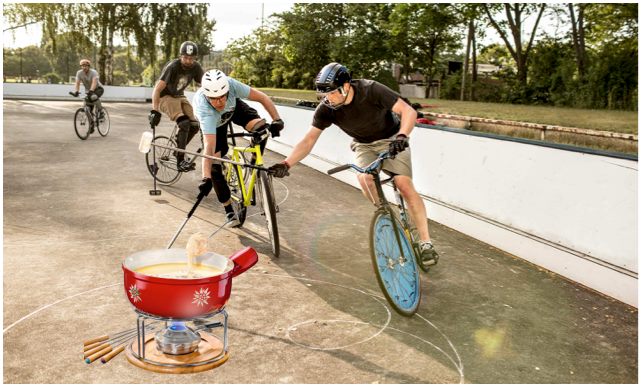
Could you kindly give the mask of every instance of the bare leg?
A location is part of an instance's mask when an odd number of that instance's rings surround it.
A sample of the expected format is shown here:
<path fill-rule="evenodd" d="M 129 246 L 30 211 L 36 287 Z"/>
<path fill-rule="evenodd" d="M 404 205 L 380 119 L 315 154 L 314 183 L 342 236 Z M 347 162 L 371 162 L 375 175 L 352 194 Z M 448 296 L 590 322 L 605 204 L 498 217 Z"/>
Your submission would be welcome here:
<path fill-rule="evenodd" d="M 408 210 L 412 220 L 416 227 L 420 237 L 421 241 L 425 241 L 430 242 L 426 210 L 424 203 L 422 199 L 414 187 L 410 177 L 398 175 L 394 179 L 396 185 L 407 204 Z"/>
<path fill-rule="evenodd" d="M 379 204 L 379 199 L 377 193 L 375 184 L 372 176 L 367 174 L 359 174 L 358 179 L 362 189 L 362 192 L 366 199 L 367 199 L 375 205 L 378 206 Z"/>

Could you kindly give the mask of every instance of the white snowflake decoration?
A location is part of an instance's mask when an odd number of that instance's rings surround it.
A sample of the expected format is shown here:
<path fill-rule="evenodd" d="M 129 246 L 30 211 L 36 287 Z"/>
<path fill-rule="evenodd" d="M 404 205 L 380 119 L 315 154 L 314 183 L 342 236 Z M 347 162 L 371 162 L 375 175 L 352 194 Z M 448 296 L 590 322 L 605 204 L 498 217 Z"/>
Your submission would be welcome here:
<path fill-rule="evenodd" d="M 135 284 L 134 284 L 130 286 L 129 291 L 130 296 L 134 303 L 135 303 L 139 301 L 143 302 L 140 296 L 140 292 L 138 288 L 137 288 Z"/>
<path fill-rule="evenodd" d="M 201 288 L 199 291 L 195 291 L 194 294 L 194 300 L 191 302 L 196 304 L 199 306 L 203 306 L 208 303 L 208 299 L 210 298 L 210 294 L 209 289 L 205 288 Z"/>

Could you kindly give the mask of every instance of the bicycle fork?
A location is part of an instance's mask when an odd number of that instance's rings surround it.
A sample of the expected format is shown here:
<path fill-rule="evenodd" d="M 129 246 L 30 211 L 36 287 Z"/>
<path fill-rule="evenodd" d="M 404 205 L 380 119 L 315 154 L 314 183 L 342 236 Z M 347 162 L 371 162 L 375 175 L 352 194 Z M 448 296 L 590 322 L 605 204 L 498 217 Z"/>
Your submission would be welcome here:
<path fill-rule="evenodd" d="M 378 195 L 379 195 L 380 208 L 383 208 L 388 214 L 392 223 L 394 234 L 399 250 L 399 265 L 403 266 L 406 260 L 403 250 L 403 246 L 400 237 L 399 229 L 398 224 L 394 217 L 390 204 L 385 197 L 382 188 L 381 182 L 378 174 L 374 174 L 373 177 Z M 395 194 L 399 194 L 397 190 L 394 185 Z M 388 256 L 388 265 L 390 265 L 389 258 Z"/>

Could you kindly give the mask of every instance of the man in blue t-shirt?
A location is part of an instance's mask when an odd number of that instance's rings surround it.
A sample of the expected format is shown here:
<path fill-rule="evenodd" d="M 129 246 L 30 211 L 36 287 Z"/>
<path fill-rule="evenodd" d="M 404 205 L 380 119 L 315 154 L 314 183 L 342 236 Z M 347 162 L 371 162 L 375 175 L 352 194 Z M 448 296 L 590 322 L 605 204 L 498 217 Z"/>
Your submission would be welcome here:
<path fill-rule="evenodd" d="M 227 124 L 232 122 L 251 132 L 256 133 L 257 138 L 264 138 L 268 129 L 273 138 L 278 136 L 284 125 L 272 100 L 264 93 L 225 75 L 222 71 L 214 69 L 208 71 L 203 75 L 200 89 L 196 93 L 192 101 L 195 115 L 200 123 L 200 128 L 203 134 L 205 155 L 220 157 L 225 156 L 228 150 L 227 137 Z M 224 178 L 222 164 L 207 158 L 202 158 L 202 173 L 203 179 L 198 189 L 207 196 L 213 187 L 220 203 L 223 204 L 228 220 L 232 221 L 232 226 L 238 226 L 239 222 L 235 218 L 230 189 Z M 240 99 L 247 99 L 261 103 L 272 119 L 272 123 L 268 124 L 258 114 L 255 110 Z M 266 137 L 261 144 L 262 151 L 266 142 Z"/>

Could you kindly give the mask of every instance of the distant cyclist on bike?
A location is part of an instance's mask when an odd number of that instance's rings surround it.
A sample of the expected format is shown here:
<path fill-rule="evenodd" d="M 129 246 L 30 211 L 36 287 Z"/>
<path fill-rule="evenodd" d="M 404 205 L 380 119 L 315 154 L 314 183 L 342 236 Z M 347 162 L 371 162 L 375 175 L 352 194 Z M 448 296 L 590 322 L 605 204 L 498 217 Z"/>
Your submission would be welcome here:
<path fill-rule="evenodd" d="M 184 41 L 180 48 L 180 57 L 167 63 L 161 73 L 160 77 L 153 90 L 152 97 L 152 109 L 149 115 L 149 121 L 152 126 L 157 126 L 161 119 L 161 112 L 165 113 L 171 121 L 175 121 L 179 128 L 177 135 L 176 142 L 178 148 L 184 149 L 198 131 L 198 122 L 194 114 L 192 107 L 183 92 L 192 81 L 200 85 L 204 70 L 196 60 L 198 55 L 198 48 L 196 44 L 190 41 Z M 184 162 L 184 153 L 175 152 L 178 170 L 183 172 L 193 170 L 195 165 Z"/>
<path fill-rule="evenodd" d="M 294 148 L 292 152 L 285 160 L 270 167 L 276 177 L 286 177 L 291 167 L 309 154 L 323 131 L 333 123 L 354 139 L 349 147 L 355 152 L 356 164 L 361 167 L 365 167 L 375 160 L 380 152 L 388 151 L 395 157 L 384 161 L 383 170 L 394 177 L 394 181 L 401 194 L 408 204 L 408 208 L 421 240 L 420 246 L 422 262 L 427 265 L 437 264 L 438 255 L 431 242 L 428 229 L 426 210 L 422 199 L 415 189 L 411 178 L 412 174 L 411 158 L 409 148 L 409 136 L 414 127 L 417 115 L 415 110 L 396 93 L 387 87 L 373 80 L 359 79 L 352 80 L 347 68 L 335 62 L 322 67 L 315 80 L 315 85 L 322 102 L 316 108 L 311 127 L 306 135 Z M 377 204 L 378 198 L 371 174 L 360 174 L 358 178 L 365 196 Z"/>
<path fill-rule="evenodd" d="M 204 154 L 217 157 L 224 157 L 229 149 L 227 141 L 227 125 L 230 121 L 255 134 L 254 139 L 261 144 L 261 150 L 264 149 L 268 130 L 274 138 L 278 136 L 284 125 L 272 100 L 264 93 L 234 79 L 226 76 L 223 72 L 217 69 L 207 70 L 203 77 L 201 86 L 193 98 L 194 110 L 200 124 L 204 139 Z M 202 173 L 203 179 L 198 188 L 207 196 L 213 187 L 220 203 L 223 204 L 228 220 L 232 220 L 232 226 L 239 226 L 232 203 L 230 190 L 225 180 L 221 163 L 210 159 L 202 158 Z M 272 119 L 272 123 L 268 124 L 258 115 L 257 111 L 240 99 L 247 99 L 261 103 Z"/>
<path fill-rule="evenodd" d="M 78 97 L 80 93 L 79 92 L 81 81 L 85 89 L 87 102 L 91 103 L 96 106 L 93 112 L 97 114 L 98 119 L 102 119 L 104 113 L 103 112 L 100 98 L 104 93 L 104 89 L 99 80 L 99 73 L 94 69 L 90 69 L 91 63 L 89 59 L 83 59 L 79 62 L 81 69 L 77 71 L 76 76 L 75 90 L 72 94 L 76 97 Z M 93 132 L 93 127 L 90 127 L 90 133 Z"/>

